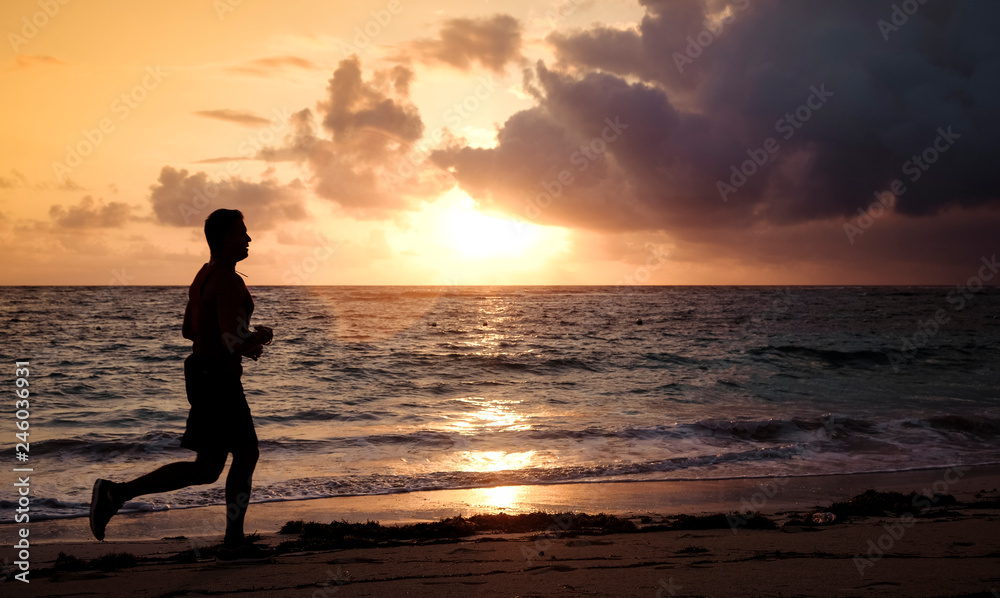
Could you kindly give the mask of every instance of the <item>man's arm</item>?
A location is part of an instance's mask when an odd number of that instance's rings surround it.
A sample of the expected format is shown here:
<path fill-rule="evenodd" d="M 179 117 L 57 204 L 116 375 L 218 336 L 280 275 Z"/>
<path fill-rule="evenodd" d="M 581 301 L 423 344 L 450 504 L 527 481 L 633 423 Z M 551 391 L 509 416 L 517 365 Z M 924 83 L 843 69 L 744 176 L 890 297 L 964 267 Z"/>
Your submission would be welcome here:
<path fill-rule="evenodd" d="M 223 344 L 231 353 L 248 354 L 270 341 L 272 336 L 269 329 L 263 328 L 259 331 L 250 331 L 248 317 L 243 305 L 246 289 L 241 279 L 234 273 L 224 272 L 210 279 L 208 292 L 215 295 L 218 322 Z"/>
<path fill-rule="evenodd" d="M 195 340 L 194 335 L 193 319 L 191 303 L 189 298 L 189 300 L 185 310 L 184 319 L 182 329 L 182 336 L 187 339 L 191 340 Z"/>

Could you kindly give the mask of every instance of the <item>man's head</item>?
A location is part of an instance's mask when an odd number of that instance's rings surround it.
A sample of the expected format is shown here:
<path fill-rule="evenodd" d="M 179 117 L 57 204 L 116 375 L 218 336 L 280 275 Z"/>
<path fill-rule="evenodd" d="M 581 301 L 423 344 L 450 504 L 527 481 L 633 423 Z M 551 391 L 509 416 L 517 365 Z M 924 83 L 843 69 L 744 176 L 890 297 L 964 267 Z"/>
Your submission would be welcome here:
<path fill-rule="evenodd" d="M 237 262 L 248 257 L 248 246 L 251 239 L 247 233 L 242 214 L 239 210 L 219 209 L 211 213 L 205 222 L 205 235 L 213 257 Z"/>

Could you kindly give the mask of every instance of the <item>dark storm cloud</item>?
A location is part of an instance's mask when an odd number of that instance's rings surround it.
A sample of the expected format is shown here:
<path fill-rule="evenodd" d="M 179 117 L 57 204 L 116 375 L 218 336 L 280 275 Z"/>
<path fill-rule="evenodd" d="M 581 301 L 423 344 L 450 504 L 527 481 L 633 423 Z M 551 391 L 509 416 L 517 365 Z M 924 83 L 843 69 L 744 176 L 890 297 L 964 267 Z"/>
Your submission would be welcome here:
<path fill-rule="evenodd" d="M 893 5 L 863 1 L 809 3 L 773 0 L 739 0 L 727 3 L 692 0 L 646 0 L 646 16 L 635 31 L 601 28 L 550 36 L 559 58 L 556 71 L 539 64 L 529 83 L 538 104 L 511 117 L 499 131 L 497 148 L 475 149 L 454 142 L 434 155 L 436 163 L 451 170 L 463 188 L 516 214 L 534 213 L 540 222 L 618 230 L 662 229 L 691 234 L 691 228 L 747 228 L 757 224 L 786 225 L 816 220 L 849 218 L 898 178 L 906 188 L 896 203 L 896 212 L 913 216 L 936 214 L 952 205 L 968 207 L 994 201 L 998 194 L 991 166 L 999 135 L 1000 39 L 992 32 L 1000 14 L 1000 4 L 982 1 L 905 3 L 917 11 L 893 15 Z M 764 164 L 745 166 L 746 181 L 731 172 L 755 156 Z M 609 141 L 608 119 L 628 126 Z M 735 190 L 720 193 L 719 181 Z"/>
<path fill-rule="evenodd" d="M 643 75 L 647 78 L 653 78 L 655 71 L 648 70 L 643 57 L 643 41 L 641 35 L 635 30 L 624 30 L 602 27 L 572 34 L 557 32 L 550 34 L 547 39 L 557 49 L 560 67 L 591 69 L 600 69 L 622 75 L 630 74 Z"/>
<path fill-rule="evenodd" d="M 496 15 L 491 17 L 474 19 L 459 18 L 446 21 L 442 26 L 437 39 L 419 40 L 410 45 L 410 49 L 423 61 L 444 63 L 462 70 L 469 70 L 477 64 L 498 73 L 503 71 L 508 63 L 516 63 L 521 61 L 522 33 L 521 26 L 518 20 L 508 15 Z"/>
<path fill-rule="evenodd" d="M 93 197 L 88 195 L 82 198 L 78 204 L 65 208 L 61 205 L 54 205 L 50 207 L 49 214 L 58 226 L 65 228 L 116 228 L 124 226 L 131 218 L 131 206 L 122 202 L 98 203 Z"/>
<path fill-rule="evenodd" d="M 204 172 L 190 174 L 185 170 L 165 166 L 161 171 L 157 184 L 151 187 L 150 201 L 157 221 L 162 224 L 177 226 L 201 226 L 209 214 L 217 208 L 240 209 L 248 221 L 252 221 L 255 229 L 270 229 L 288 220 L 303 220 L 307 215 L 305 208 L 301 182 L 295 181 L 287 185 L 280 185 L 273 181 L 266 180 L 256 183 L 236 178 L 212 182 Z"/>
<path fill-rule="evenodd" d="M 710 121 L 706 116 L 678 113 L 661 89 L 602 73 L 591 73 L 579 79 L 555 72 L 539 64 L 533 86 L 537 86 L 539 106 L 513 115 L 499 130 L 497 148 L 486 149 L 451 146 L 433 154 L 432 159 L 442 167 L 450 169 L 463 187 L 479 198 L 489 197 L 495 205 L 542 223 L 619 230 L 664 227 L 667 223 L 715 221 L 723 206 L 717 196 L 711 209 L 695 190 L 705 186 L 714 191 L 712 170 L 703 168 L 706 161 L 721 162 L 710 154 L 713 141 Z"/>

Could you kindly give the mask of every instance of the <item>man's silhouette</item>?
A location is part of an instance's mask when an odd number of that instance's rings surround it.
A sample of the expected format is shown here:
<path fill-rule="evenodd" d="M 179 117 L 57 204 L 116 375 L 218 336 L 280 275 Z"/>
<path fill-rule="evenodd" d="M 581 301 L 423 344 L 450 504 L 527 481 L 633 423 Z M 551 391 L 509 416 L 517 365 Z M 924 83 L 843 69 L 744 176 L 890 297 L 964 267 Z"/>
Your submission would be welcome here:
<path fill-rule="evenodd" d="M 234 457 L 226 480 L 227 526 L 220 560 L 257 560 L 269 556 L 262 549 L 245 543 L 243 525 L 251 490 L 252 475 L 258 458 L 258 440 L 241 382 L 243 354 L 257 360 L 273 336 L 271 329 L 258 325 L 252 333 L 248 325 L 255 305 L 242 279 L 235 271 L 235 264 L 248 256 L 249 236 L 240 211 L 221 209 L 212 213 L 205 221 L 205 233 L 211 252 L 210 262 L 202 267 L 191 285 L 182 331 L 184 337 L 193 341 L 193 352 L 184 362 L 185 384 L 190 410 L 181 446 L 197 452 L 196 461 L 171 463 L 129 482 L 117 483 L 98 478 L 94 485 L 90 514 L 91 529 L 97 540 L 103 540 L 107 523 L 125 502 L 141 495 L 170 491 L 193 485 L 213 483 L 220 475 L 230 452 Z"/>

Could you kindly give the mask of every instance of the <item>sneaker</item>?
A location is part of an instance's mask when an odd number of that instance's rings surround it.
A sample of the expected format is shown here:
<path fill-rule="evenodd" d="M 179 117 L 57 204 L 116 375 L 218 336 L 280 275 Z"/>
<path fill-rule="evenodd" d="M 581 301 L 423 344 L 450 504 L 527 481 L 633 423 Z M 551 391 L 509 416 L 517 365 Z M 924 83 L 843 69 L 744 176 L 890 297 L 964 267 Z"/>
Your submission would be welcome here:
<path fill-rule="evenodd" d="M 100 541 L 104 541 L 106 525 L 122 506 L 124 501 L 117 500 L 114 496 L 114 490 L 117 484 L 104 479 L 97 479 L 94 484 L 89 517 L 91 530 L 96 539 Z"/>
<path fill-rule="evenodd" d="M 265 562 L 271 560 L 275 553 L 275 549 L 268 547 L 255 544 L 245 544 L 237 548 L 220 548 L 215 562 L 225 564 L 252 563 Z"/>

